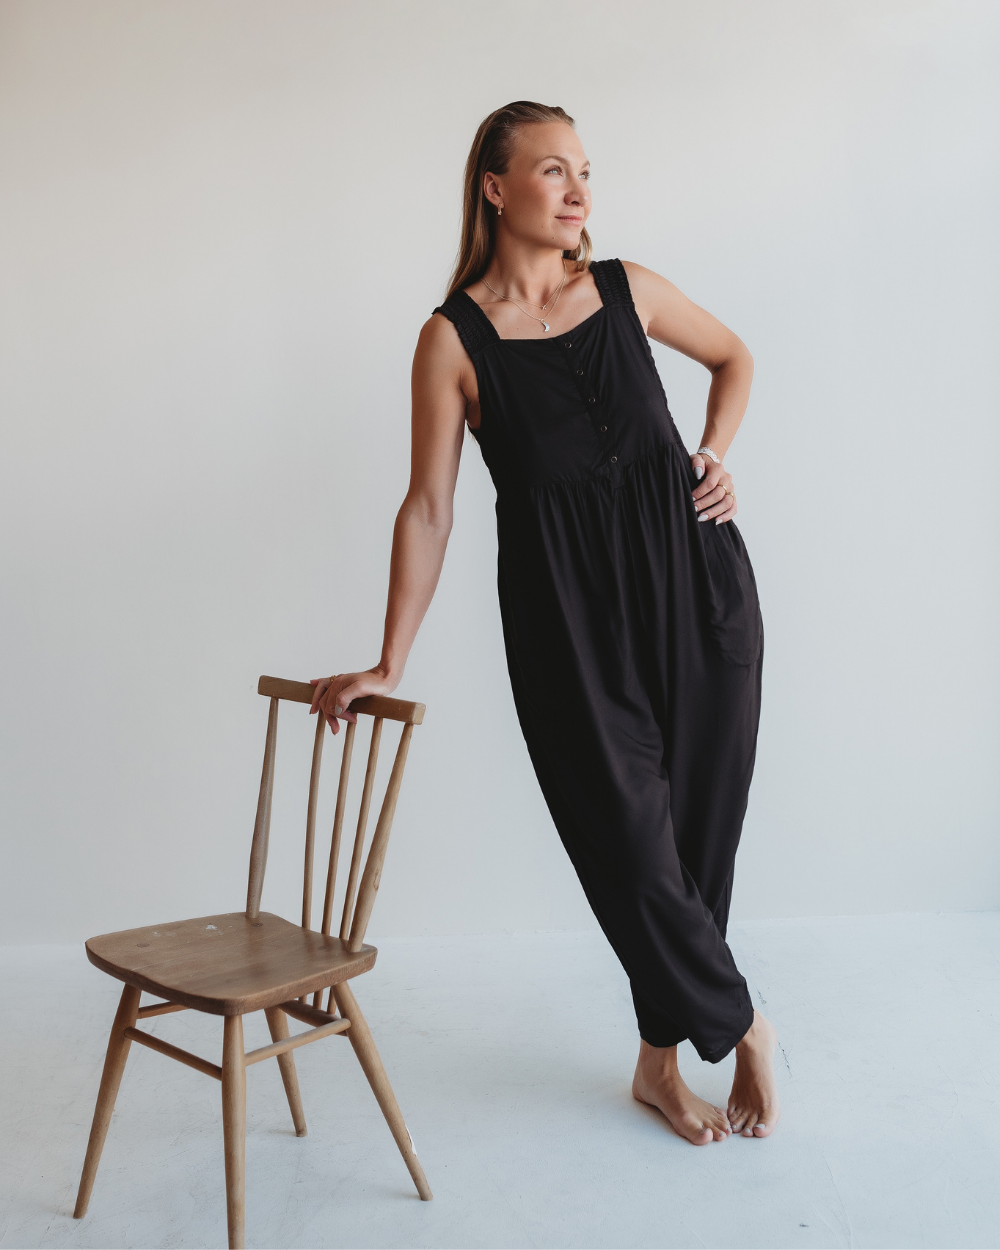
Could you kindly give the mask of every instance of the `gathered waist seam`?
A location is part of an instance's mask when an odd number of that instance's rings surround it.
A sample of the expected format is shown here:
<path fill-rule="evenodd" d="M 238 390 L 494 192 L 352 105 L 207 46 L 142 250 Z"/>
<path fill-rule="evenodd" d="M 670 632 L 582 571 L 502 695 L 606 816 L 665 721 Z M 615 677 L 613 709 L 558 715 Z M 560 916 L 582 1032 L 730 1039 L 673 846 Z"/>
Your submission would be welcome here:
<path fill-rule="evenodd" d="M 609 486 L 616 490 L 623 487 L 636 469 L 652 458 L 663 453 L 682 453 L 687 460 L 688 454 L 686 448 L 677 440 L 663 440 L 626 462 L 616 464 L 611 471 L 605 470 L 593 473 L 583 478 L 569 479 L 553 478 L 540 483 L 506 484 L 497 488 L 498 499 L 503 496 L 519 496 L 589 489 L 596 484 Z"/>

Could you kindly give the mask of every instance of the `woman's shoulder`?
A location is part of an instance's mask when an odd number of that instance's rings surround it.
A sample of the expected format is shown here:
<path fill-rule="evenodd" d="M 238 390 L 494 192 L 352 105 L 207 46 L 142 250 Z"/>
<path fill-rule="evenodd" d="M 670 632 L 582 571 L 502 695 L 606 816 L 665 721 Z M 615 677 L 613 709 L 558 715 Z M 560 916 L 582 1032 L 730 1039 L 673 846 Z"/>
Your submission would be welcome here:
<path fill-rule="evenodd" d="M 619 262 L 633 287 L 665 282 L 665 280 L 660 274 L 636 262 L 627 260 L 621 260 Z"/>

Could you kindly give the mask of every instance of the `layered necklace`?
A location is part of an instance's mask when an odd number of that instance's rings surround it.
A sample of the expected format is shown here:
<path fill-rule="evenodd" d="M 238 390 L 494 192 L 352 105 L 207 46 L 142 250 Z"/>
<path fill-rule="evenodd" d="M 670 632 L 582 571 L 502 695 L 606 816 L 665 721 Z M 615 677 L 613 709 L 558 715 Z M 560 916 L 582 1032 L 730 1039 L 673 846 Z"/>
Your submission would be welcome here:
<path fill-rule="evenodd" d="M 501 294 L 483 277 L 482 281 L 498 299 L 514 303 L 523 313 L 541 324 L 544 332 L 548 332 L 550 328 L 549 321 L 528 312 L 519 301 L 510 296 Z M 563 277 L 553 296 L 545 304 L 532 306 L 538 307 L 544 313 L 549 310 L 549 316 L 555 307 L 566 281 L 567 275 L 565 257 L 562 261 L 563 271 Z"/>

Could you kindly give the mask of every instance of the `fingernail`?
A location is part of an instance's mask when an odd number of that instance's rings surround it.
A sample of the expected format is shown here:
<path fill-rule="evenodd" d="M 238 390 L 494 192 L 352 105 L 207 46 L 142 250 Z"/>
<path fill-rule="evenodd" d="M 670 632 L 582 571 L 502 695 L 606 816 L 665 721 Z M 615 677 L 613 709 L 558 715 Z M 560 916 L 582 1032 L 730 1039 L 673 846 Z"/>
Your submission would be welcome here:
<path fill-rule="evenodd" d="M 721 518 L 717 518 L 715 522 L 716 525 L 718 525 L 722 523 L 722 522 Z"/>
<path fill-rule="evenodd" d="M 701 514 L 698 518 L 699 522 L 703 522 L 709 519 L 706 514 Z"/>
<path fill-rule="evenodd" d="M 698 465 L 695 469 L 695 474 L 697 479 L 700 480 L 704 475 L 704 468 Z"/>

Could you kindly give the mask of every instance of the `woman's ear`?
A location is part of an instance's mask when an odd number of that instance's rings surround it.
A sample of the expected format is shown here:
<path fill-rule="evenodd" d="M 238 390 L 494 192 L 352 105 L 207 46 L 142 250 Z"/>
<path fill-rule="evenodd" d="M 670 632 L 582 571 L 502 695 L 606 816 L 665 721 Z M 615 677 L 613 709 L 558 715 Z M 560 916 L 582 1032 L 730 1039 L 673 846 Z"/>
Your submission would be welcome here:
<path fill-rule="evenodd" d="M 487 200 L 497 208 L 502 202 L 502 197 L 496 177 L 491 172 L 486 172 L 484 176 L 484 194 Z"/>

